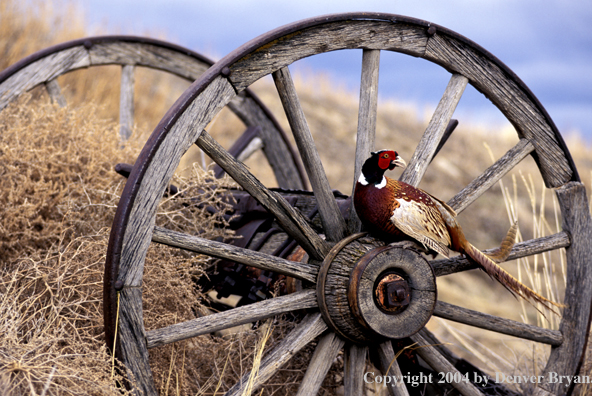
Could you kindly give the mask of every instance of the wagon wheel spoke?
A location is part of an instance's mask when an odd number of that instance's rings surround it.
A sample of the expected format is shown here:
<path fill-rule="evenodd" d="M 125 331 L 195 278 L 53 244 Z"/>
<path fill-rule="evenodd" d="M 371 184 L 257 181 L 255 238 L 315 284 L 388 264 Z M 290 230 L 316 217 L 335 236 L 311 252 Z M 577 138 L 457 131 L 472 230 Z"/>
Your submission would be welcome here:
<path fill-rule="evenodd" d="M 67 103 L 61 91 L 61 88 L 56 78 L 49 80 L 45 83 L 45 87 L 53 103 L 57 103 L 59 107 L 66 107 Z"/>
<path fill-rule="evenodd" d="M 250 126 L 243 133 L 233 144 L 229 149 L 228 152 L 239 161 L 244 162 L 255 152 L 260 149 L 262 149 L 264 144 L 262 140 L 259 136 L 261 129 L 259 126 Z M 225 172 L 217 163 L 214 169 L 215 177 L 219 178 L 223 176 Z"/>
<path fill-rule="evenodd" d="M 281 196 L 271 191 L 249 172 L 244 165 L 233 157 L 204 130 L 196 143 L 203 151 L 219 165 L 238 183 L 262 205 L 275 216 L 278 222 L 288 234 L 292 236 L 309 254 L 313 259 L 322 260 L 328 249 L 327 244 L 310 226 L 302 214 L 295 209 Z"/>
<path fill-rule="evenodd" d="M 328 328 L 322 318 L 320 313 L 308 314 L 279 344 L 262 359 L 257 376 L 254 380 L 252 386 L 253 391 L 258 388 L 273 375 L 299 351 L 305 346 L 325 331 Z M 225 394 L 227 396 L 242 395 L 244 390 L 247 386 L 249 379 L 249 374 L 247 374 Z"/>
<path fill-rule="evenodd" d="M 354 171 L 354 177 L 352 191 L 352 197 L 354 192 L 356 183 L 361 171 L 362 166 L 369 153 L 374 149 L 377 112 L 378 88 L 380 54 L 380 50 L 371 50 L 363 49 L 362 67 L 360 89 L 360 96 L 358 118 L 358 124 L 356 140 L 356 149 Z M 352 200 L 350 207 L 350 216 L 348 225 L 350 233 L 355 233 L 360 231 L 361 227 L 361 222 L 356 214 Z"/>
<path fill-rule="evenodd" d="M 251 323 L 277 315 L 302 309 L 317 308 L 317 303 L 314 290 L 305 290 L 287 295 L 254 303 L 218 313 L 201 317 L 155 330 L 148 331 L 146 335 L 148 348 L 152 348 L 194 337 L 230 328 L 244 324 Z"/>
<path fill-rule="evenodd" d="M 337 242 L 346 236 L 346 224 L 335 200 L 313 139 L 303 112 L 288 68 L 284 67 L 273 73 L 273 78 L 289 122 L 306 171 L 316 197 L 323 226 L 329 241 Z"/>
<path fill-rule="evenodd" d="M 289 141 L 286 133 L 272 114 L 263 105 L 257 97 L 250 95 L 245 95 L 245 92 L 240 92 L 228 105 L 246 125 L 261 127 L 259 136 L 263 142 L 262 149 L 275 175 L 279 187 L 289 189 L 307 189 L 306 179 L 304 170 L 296 149 Z"/>
<path fill-rule="evenodd" d="M 409 337 L 419 346 L 415 349 L 420 357 L 435 371 L 442 374 L 451 373 L 453 376 L 457 374 L 457 378 L 465 378 L 434 346 L 430 345 L 422 335 L 421 336 L 421 331 Z M 471 382 L 457 381 L 454 380 L 449 383 L 464 396 L 481 396 L 483 395 Z"/>
<path fill-rule="evenodd" d="M 522 242 L 516 243 L 512 249 L 506 261 L 514 260 L 520 258 L 538 254 L 557 249 L 569 247 L 571 243 L 568 231 L 561 231 L 561 232 L 548 236 L 537 238 Z M 477 268 L 477 266 L 462 256 L 456 256 L 449 259 L 433 260 L 430 262 L 436 276 L 442 276 Z M 486 254 L 492 253 L 495 249 L 490 249 L 482 251 Z"/>
<path fill-rule="evenodd" d="M 134 122 L 134 96 L 135 74 L 135 65 L 123 65 L 121 72 L 120 99 L 120 137 L 122 141 L 128 140 L 131 135 Z"/>
<path fill-rule="evenodd" d="M 468 82 L 467 78 L 459 74 L 453 74 L 441 99 L 412 157 L 409 162 L 407 167 L 401 176 L 400 180 L 414 186 L 418 185 L 432 159 L 447 128 L 458 103 Z"/>
<path fill-rule="evenodd" d="M 543 343 L 555 346 L 561 345 L 563 338 L 561 332 L 519 322 L 487 314 L 439 301 L 437 301 L 433 314 L 436 316 L 461 323 L 480 328 L 525 339 Z"/>
<path fill-rule="evenodd" d="M 432 157 L 431 162 L 436 157 L 439 152 L 443 147 L 458 125 L 459 124 L 458 120 L 454 119 L 451 119 L 447 126 L 441 139 Z"/>
<path fill-rule="evenodd" d="M 448 348 L 445 343 L 441 342 L 431 331 L 425 327 L 419 331 L 420 334 L 428 343 L 430 345 L 437 349 L 440 354 L 447 360 L 451 363 L 456 366 L 456 365 L 461 359 Z"/>
<path fill-rule="evenodd" d="M 388 376 L 391 378 L 402 379 L 402 373 L 396 359 L 391 341 L 387 341 L 380 344 L 377 348 L 380 364 L 380 368 L 384 376 Z M 389 393 L 393 396 L 408 396 L 409 394 L 403 381 L 397 380 L 396 382 L 392 381 L 389 385 Z"/>
<path fill-rule="evenodd" d="M 351 343 L 345 348 L 344 367 L 344 380 L 345 396 L 355 396 L 363 394 L 364 384 L 363 377 L 366 367 L 366 360 L 368 353 L 368 347 Z"/>
<path fill-rule="evenodd" d="M 528 155 L 533 152 L 535 148 L 529 140 L 525 139 L 520 139 L 520 141 L 502 157 L 480 175 L 448 202 L 448 203 L 457 213 L 461 212 L 503 177 L 508 172 L 512 169 Z"/>
<path fill-rule="evenodd" d="M 316 395 L 321 387 L 322 383 L 339 352 L 342 349 L 345 342 L 333 332 L 329 332 L 321 337 L 309 364 L 296 396 L 303 396 Z"/>
<path fill-rule="evenodd" d="M 203 238 L 159 227 L 155 227 L 153 234 L 152 240 L 156 242 L 215 257 L 241 263 L 246 265 L 287 275 L 295 278 L 315 282 L 318 271 L 318 267 L 314 265 L 305 263 L 298 263 L 275 256 L 257 251 L 238 247 L 232 245 Z"/>

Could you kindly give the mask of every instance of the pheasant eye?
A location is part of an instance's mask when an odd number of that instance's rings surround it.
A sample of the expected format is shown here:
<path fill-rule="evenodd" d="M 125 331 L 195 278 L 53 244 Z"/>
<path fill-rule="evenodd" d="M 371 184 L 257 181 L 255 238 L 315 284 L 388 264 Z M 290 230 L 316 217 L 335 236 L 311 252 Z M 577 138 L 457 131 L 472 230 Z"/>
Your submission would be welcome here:
<path fill-rule="evenodd" d="M 383 158 L 387 159 L 388 157 L 389 159 L 389 155 L 388 154 L 384 154 Z"/>

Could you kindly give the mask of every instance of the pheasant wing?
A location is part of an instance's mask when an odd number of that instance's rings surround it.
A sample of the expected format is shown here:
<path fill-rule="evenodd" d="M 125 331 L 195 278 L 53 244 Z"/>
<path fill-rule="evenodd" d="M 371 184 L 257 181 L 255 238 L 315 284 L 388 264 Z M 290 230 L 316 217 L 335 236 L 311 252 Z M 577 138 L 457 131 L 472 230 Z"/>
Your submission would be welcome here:
<path fill-rule="evenodd" d="M 446 257 L 450 256 L 448 248 L 451 244 L 450 236 L 440 212 L 431 201 L 426 200 L 424 197 L 419 201 L 407 196 L 403 198 L 395 198 L 393 212 L 390 221 L 402 232 L 416 240 L 426 247 L 441 254 Z"/>

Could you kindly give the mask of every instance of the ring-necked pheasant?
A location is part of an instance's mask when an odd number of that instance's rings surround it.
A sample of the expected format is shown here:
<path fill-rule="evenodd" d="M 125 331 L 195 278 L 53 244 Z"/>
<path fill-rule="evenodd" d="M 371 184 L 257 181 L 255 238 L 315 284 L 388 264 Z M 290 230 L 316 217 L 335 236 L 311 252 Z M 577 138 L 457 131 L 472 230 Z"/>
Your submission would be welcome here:
<path fill-rule="evenodd" d="M 410 238 L 418 242 L 431 252 L 437 252 L 448 258 L 450 249 L 456 251 L 480 265 L 490 276 L 498 281 L 511 292 L 524 298 L 533 300 L 552 310 L 549 305 L 562 306 L 540 295 L 520 282 L 496 263 L 506 259 L 514 243 L 517 229 L 516 224 L 512 226 L 502 244 L 495 254 L 486 255 L 469 243 L 456 219 L 456 213 L 450 206 L 422 190 L 405 183 L 388 178 L 383 174 L 388 170 L 392 170 L 396 167 L 405 167 L 406 163 L 395 151 L 382 150 L 372 153 L 363 165 L 361 174 L 356 184 L 354 195 L 354 205 L 359 218 L 367 229 L 376 236 L 388 242 Z"/>

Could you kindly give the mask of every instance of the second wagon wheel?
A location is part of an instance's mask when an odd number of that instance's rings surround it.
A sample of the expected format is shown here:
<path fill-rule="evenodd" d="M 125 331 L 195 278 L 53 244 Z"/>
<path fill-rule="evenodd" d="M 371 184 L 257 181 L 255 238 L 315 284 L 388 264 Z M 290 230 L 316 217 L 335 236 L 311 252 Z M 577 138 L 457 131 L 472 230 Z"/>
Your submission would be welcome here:
<path fill-rule="evenodd" d="M 171 43 L 144 37 L 118 35 L 89 37 L 62 43 L 39 51 L 23 59 L 0 72 L 0 111 L 22 94 L 39 86 L 44 86 L 52 100 L 62 107 L 67 105 L 57 78 L 76 70 L 107 65 L 121 65 L 119 114 L 121 139 L 125 141 L 130 137 L 134 123 L 134 86 L 137 67 L 152 69 L 175 75 L 189 82 L 195 81 L 213 64 L 211 60 L 193 51 Z M 284 132 L 270 112 L 250 90 L 245 90 L 227 105 L 247 128 L 230 149 L 235 157 L 245 159 L 261 148 L 272 169 L 279 186 L 285 188 L 302 188 L 306 186 L 301 165 Z"/>
<path fill-rule="evenodd" d="M 219 61 L 188 89 L 159 124 L 141 154 L 127 184 L 114 221 L 107 256 L 105 320 L 115 322 L 114 298 L 116 290 L 121 294 L 117 355 L 137 380 L 145 394 L 156 394 L 146 349 L 243 323 L 248 323 L 280 313 L 307 308 L 309 313 L 262 361 L 254 388 L 262 386 L 290 357 L 313 340 L 320 336 L 298 394 L 315 395 L 337 354 L 344 349 L 344 383 L 346 395 L 362 395 L 367 353 L 378 355 L 384 374 L 399 375 L 391 340 L 408 336 L 419 345 L 418 355 L 437 372 L 459 374 L 436 339 L 423 326 L 432 315 L 553 346 L 543 374 L 576 375 L 585 346 L 592 296 L 592 269 L 585 263 L 592 250 L 589 240 L 592 230 L 585 190 L 562 139 L 550 117 L 527 87 L 501 62 L 473 42 L 445 28 L 416 19 L 388 14 L 363 13 L 331 15 L 305 20 L 274 30 L 249 42 Z M 567 255 L 567 281 L 560 330 L 550 330 L 436 301 L 435 277 L 472 268 L 466 260 L 428 261 L 413 250 L 395 246 L 381 247 L 379 242 L 358 233 L 360 226 L 351 212 L 346 222 L 333 196 L 286 66 L 304 57 L 341 49 L 359 49 L 363 53 L 361 92 L 356 153 L 356 172 L 373 147 L 376 112 L 378 58 L 382 49 L 420 57 L 443 67 L 453 75 L 402 179 L 417 186 L 442 141 L 454 109 L 468 83 L 489 98 L 518 131 L 519 143 L 448 202 L 458 212 L 462 212 L 526 156 L 532 155 L 548 188 L 555 188 L 563 220 L 563 231 L 542 240 L 535 239 L 515 245 L 510 260 L 564 247 Z M 195 143 L 274 216 L 278 224 L 306 250 L 310 259 L 304 264 L 155 227 L 155 213 L 159 200 L 183 154 Z M 157 242 L 282 273 L 302 280 L 307 287 L 303 291 L 167 327 L 145 332 L 142 316 L 142 273 L 148 245 Z M 240 161 L 235 160 L 204 129 L 219 110 L 255 81 L 272 74 L 315 194 L 326 240 L 315 232 L 305 217 L 280 195 L 261 184 Z M 393 268 L 404 273 L 412 294 L 408 308 L 399 314 L 386 314 L 377 307 L 375 291 L 386 271 Z M 563 383 L 537 383 L 535 394 L 562 394 L 565 390 Z M 462 395 L 482 394 L 474 384 L 452 381 Z M 246 376 L 227 392 L 231 395 L 241 394 L 246 383 Z M 391 394 L 406 395 L 405 386 L 389 387 Z M 107 334 L 108 343 L 113 341 L 113 334 Z"/>

